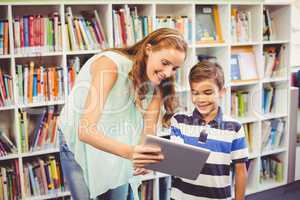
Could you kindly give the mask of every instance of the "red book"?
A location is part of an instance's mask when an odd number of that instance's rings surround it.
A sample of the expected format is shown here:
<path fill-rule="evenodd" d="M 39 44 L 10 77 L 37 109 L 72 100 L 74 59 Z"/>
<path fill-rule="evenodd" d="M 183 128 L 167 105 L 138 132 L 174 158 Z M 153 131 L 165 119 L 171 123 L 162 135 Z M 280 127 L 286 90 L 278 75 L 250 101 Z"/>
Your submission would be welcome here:
<path fill-rule="evenodd" d="M 20 19 L 20 48 L 24 48 L 24 24 L 22 16 Z"/>
<path fill-rule="evenodd" d="M 40 21 L 40 33 L 39 31 L 40 35 L 40 46 L 43 47 L 44 47 L 44 33 L 45 35 L 44 30 L 45 28 L 44 27 L 45 21 L 44 23 L 45 19 L 43 16 L 41 16 Z"/>
<path fill-rule="evenodd" d="M 30 15 L 29 18 L 29 46 L 32 47 L 34 46 L 34 16 Z"/>
<path fill-rule="evenodd" d="M 0 88 L 2 92 L 1 92 L 3 96 L 3 99 L 6 100 L 7 99 L 7 95 L 6 95 L 4 82 L 3 78 L 3 74 L 1 68 L 0 69 L 0 84 L 1 88 Z"/>
<path fill-rule="evenodd" d="M 122 9 L 119 10 L 120 22 L 121 25 L 120 29 L 121 27 L 121 32 L 123 44 L 125 46 L 127 45 L 127 41 L 126 30 L 126 26 L 125 17 L 124 10 Z"/>

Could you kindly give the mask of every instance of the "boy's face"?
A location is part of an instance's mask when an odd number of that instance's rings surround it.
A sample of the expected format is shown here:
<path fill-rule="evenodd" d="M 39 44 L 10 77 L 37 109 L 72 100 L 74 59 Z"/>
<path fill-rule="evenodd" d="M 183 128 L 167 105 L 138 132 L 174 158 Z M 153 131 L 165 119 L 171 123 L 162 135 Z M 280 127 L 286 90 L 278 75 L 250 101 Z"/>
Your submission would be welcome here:
<path fill-rule="evenodd" d="M 220 104 L 221 98 L 224 96 L 225 92 L 225 88 L 224 88 L 220 90 L 214 80 L 210 79 L 209 79 L 197 82 L 191 82 L 190 86 L 191 88 L 191 93 L 192 101 L 195 106 L 200 113 L 202 115 L 206 117 L 210 115 L 212 113 L 214 113 Z"/>

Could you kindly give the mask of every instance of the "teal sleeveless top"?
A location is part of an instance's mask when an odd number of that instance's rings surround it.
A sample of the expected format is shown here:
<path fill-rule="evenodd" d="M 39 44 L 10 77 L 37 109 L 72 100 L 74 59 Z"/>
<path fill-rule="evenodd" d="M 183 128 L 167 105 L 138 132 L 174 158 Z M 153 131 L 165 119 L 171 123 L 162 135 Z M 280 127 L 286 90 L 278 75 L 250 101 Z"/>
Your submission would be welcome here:
<path fill-rule="evenodd" d="M 142 112 L 138 109 L 134 103 L 134 96 L 132 92 L 131 82 L 128 78 L 128 74 L 131 69 L 133 64 L 131 60 L 125 56 L 116 52 L 110 51 L 105 51 L 95 55 L 84 64 L 77 77 L 75 84 L 68 97 L 59 117 L 59 125 L 64 135 L 65 140 L 70 150 L 74 153 L 75 159 L 82 168 L 84 173 L 85 180 L 90 190 L 91 198 L 94 198 L 110 189 L 115 188 L 129 182 L 134 192 L 134 198 L 138 199 L 137 187 L 141 182 L 139 176 L 133 176 L 133 167 L 131 161 L 109 153 L 100 150 L 80 141 L 78 137 L 78 131 L 80 116 L 83 114 L 86 97 L 91 86 L 91 76 L 90 71 L 92 62 L 101 56 L 105 56 L 114 61 L 118 69 L 118 75 L 115 84 L 111 90 L 105 103 L 103 112 L 97 123 L 97 129 L 101 131 L 109 137 L 124 143 L 135 145 L 139 143 L 141 133 L 143 126 L 143 121 Z M 152 99 L 152 92 L 150 92 L 145 102 L 142 102 L 144 107 Z M 99 91 L 99 96 L 93 98 L 101 98 L 101 91 Z"/>

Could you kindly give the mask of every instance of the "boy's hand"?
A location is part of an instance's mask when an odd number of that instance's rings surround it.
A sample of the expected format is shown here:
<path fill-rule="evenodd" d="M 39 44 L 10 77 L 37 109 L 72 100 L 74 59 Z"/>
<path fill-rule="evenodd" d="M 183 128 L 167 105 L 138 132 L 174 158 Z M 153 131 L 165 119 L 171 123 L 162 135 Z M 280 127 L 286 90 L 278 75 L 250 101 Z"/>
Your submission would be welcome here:
<path fill-rule="evenodd" d="M 147 145 L 138 145 L 133 148 L 132 156 L 131 159 L 133 163 L 133 167 L 136 169 L 137 168 L 143 168 L 147 165 L 152 163 L 156 163 L 159 162 L 164 159 L 162 152 L 160 147 Z"/>

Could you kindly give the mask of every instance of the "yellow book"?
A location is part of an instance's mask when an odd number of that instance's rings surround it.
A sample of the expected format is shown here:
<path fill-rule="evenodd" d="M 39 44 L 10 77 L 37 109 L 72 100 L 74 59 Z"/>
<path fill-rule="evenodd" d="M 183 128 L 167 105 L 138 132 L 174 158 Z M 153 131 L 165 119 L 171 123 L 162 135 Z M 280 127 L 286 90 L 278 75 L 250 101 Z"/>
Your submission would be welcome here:
<path fill-rule="evenodd" d="M 216 34 L 217 38 L 217 42 L 224 42 L 223 39 L 221 27 L 219 15 L 218 7 L 217 5 L 213 7 L 213 15 L 215 20 Z"/>

